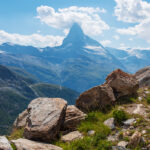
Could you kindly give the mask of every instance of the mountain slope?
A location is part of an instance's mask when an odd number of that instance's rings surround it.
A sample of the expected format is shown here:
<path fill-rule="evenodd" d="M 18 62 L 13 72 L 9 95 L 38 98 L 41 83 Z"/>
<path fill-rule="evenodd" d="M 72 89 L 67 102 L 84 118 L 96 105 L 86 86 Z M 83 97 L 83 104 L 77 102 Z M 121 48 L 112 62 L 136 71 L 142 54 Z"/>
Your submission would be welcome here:
<path fill-rule="evenodd" d="M 43 82 L 49 83 L 56 84 L 70 88 L 79 92 L 82 92 L 96 85 L 103 83 L 106 75 L 117 68 L 120 68 L 126 71 L 126 69 L 122 63 L 98 42 L 84 34 L 80 26 L 75 23 L 70 30 L 69 34 L 67 36 L 64 40 L 62 45 L 57 47 L 48 47 L 41 49 L 36 48 L 28 46 L 11 45 L 7 43 L 1 45 L 0 50 L 4 52 L 0 54 L 0 64 L 9 66 L 22 68 L 31 74 L 32 74 L 39 80 Z"/>
<path fill-rule="evenodd" d="M 63 98 L 67 100 L 69 104 L 75 104 L 75 100 L 78 96 L 80 94 L 72 90 L 62 87 L 60 88 L 59 86 L 50 84 L 39 83 L 35 80 L 28 74 L 21 70 L 16 68 L 8 68 L 1 65 L 0 66 L 0 134 L 8 133 L 13 122 L 19 113 L 23 111 L 31 100 L 38 97 L 59 97 Z M 16 72 L 20 72 L 21 73 L 16 73 Z M 24 74 L 24 75 L 21 74 L 25 73 Z"/>

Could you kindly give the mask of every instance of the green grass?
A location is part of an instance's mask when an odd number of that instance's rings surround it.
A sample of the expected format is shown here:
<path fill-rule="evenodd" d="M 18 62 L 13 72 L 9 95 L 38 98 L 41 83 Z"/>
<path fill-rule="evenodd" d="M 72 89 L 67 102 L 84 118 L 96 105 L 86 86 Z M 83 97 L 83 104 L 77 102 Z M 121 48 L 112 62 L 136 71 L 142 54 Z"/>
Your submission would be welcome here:
<path fill-rule="evenodd" d="M 108 113 L 96 112 L 90 112 L 87 117 L 85 121 L 82 121 L 80 125 L 79 124 L 78 129 L 84 136 L 84 138 L 79 140 L 74 141 L 70 143 L 64 143 L 60 141 L 53 143 L 61 147 L 65 150 L 107 150 L 111 149 L 112 145 L 112 143 L 106 140 L 106 139 L 111 132 L 111 130 L 106 126 L 103 123 L 106 119 L 111 118 L 113 114 L 113 109 L 112 111 Z M 95 135 L 91 136 L 88 136 L 87 132 L 90 130 L 94 130 L 96 132 Z"/>
<path fill-rule="evenodd" d="M 17 150 L 16 146 L 12 143 L 11 142 L 11 146 L 13 150 Z"/>
<path fill-rule="evenodd" d="M 21 138 L 23 138 L 24 129 L 22 128 L 23 129 L 18 129 L 12 132 L 10 136 L 8 136 L 6 137 L 10 140 L 15 140 Z"/>

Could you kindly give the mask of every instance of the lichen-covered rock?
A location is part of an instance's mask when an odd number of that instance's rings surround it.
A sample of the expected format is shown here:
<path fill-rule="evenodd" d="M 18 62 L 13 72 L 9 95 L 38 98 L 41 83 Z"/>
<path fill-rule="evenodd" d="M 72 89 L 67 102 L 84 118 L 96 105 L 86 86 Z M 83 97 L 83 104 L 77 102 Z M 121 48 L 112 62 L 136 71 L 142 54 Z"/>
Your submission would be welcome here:
<path fill-rule="evenodd" d="M 42 141 L 46 142 L 50 142 L 52 140 L 56 139 L 61 127 L 63 124 L 65 119 L 65 115 L 67 106 L 67 102 L 64 100 L 60 98 L 37 98 L 30 103 L 27 110 L 28 110 L 27 124 L 24 130 L 24 134 L 25 138 L 30 139 Z"/>
<path fill-rule="evenodd" d="M 134 96 L 137 95 L 137 91 L 139 87 L 139 83 L 135 77 L 136 76 L 126 73 L 119 69 L 118 69 L 114 71 L 109 75 L 108 75 L 106 79 L 106 83 L 104 84 L 108 84 L 113 90 L 114 94 L 116 98 L 116 99 L 120 99 L 126 97 Z"/>
<path fill-rule="evenodd" d="M 129 143 L 125 141 L 121 141 L 116 145 L 119 146 L 126 148 L 128 144 Z"/>
<path fill-rule="evenodd" d="M 5 136 L 0 136 L 0 150 L 13 150 L 11 147 L 11 146 L 9 142 Z"/>
<path fill-rule="evenodd" d="M 36 141 L 32 141 L 25 139 L 19 139 L 17 140 L 12 140 L 11 142 L 16 146 L 17 150 L 63 150 L 63 149 L 57 146 L 49 144 L 34 142 Z"/>
<path fill-rule="evenodd" d="M 81 111 L 75 106 L 74 105 L 71 105 L 67 106 L 67 107 L 65 119 L 64 126 L 63 125 L 63 130 L 71 131 L 76 130 L 77 127 L 82 120 L 84 120 L 87 115 Z"/>
<path fill-rule="evenodd" d="M 78 131 L 73 131 L 75 132 L 71 132 L 61 137 L 61 141 L 66 142 L 71 142 L 78 139 L 82 139 L 83 137 L 83 135 Z"/>
<path fill-rule="evenodd" d="M 115 101 L 116 100 L 114 96 L 112 88 L 105 84 L 106 85 L 97 86 L 85 92 L 80 95 L 76 102 L 76 106 L 81 110 L 84 112 L 87 112 L 97 110 L 101 110 L 106 109 L 107 106 L 112 105 Z"/>
<path fill-rule="evenodd" d="M 15 121 L 13 125 L 13 130 L 22 128 L 26 126 L 26 120 L 28 115 L 28 111 L 26 110 L 21 113 L 19 115 Z"/>

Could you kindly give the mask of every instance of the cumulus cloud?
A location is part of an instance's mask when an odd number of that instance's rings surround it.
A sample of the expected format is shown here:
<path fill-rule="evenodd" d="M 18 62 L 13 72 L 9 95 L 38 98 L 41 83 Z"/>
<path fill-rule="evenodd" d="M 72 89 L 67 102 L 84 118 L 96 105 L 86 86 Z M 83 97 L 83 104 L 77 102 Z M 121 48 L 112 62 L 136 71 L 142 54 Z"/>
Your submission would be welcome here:
<path fill-rule="evenodd" d="M 111 44 L 111 41 L 109 40 L 103 40 L 99 42 L 104 46 L 107 46 Z"/>
<path fill-rule="evenodd" d="M 91 35 L 97 35 L 101 34 L 103 30 L 108 30 L 109 28 L 109 26 L 101 19 L 100 14 L 106 12 L 106 10 L 104 9 L 89 7 L 81 7 L 73 6 L 66 8 L 55 10 L 54 8 L 47 6 L 39 6 L 41 7 L 37 7 L 37 14 L 38 12 L 37 18 L 40 19 L 41 22 L 46 24 L 52 27 L 57 29 L 61 29 L 65 30 L 65 33 L 72 25 L 75 22 L 81 25 L 82 28 L 86 34 Z"/>
<path fill-rule="evenodd" d="M 116 4 L 117 4 L 115 8 L 115 15 L 116 15 L 118 20 L 121 21 L 132 23 L 136 23 L 148 18 L 149 18 L 150 14 L 150 3 L 147 2 L 142 0 L 115 0 Z"/>
<path fill-rule="evenodd" d="M 117 35 L 115 35 L 112 37 L 116 40 L 119 40 L 121 38 Z"/>
<path fill-rule="evenodd" d="M 150 7 L 150 3 L 147 2 L 143 0 L 115 0 L 117 5 L 116 4 L 115 11 L 115 15 L 117 16 L 118 20 L 131 23 L 138 23 L 135 25 L 127 28 L 123 28 L 117 29 L 117 32 L 124 35 L 130 35 L 137 36 L 147 41 L 148 42 L 150 42 Z"/>
<path fill-rule="evenodd" d="M 14 43 L 12 44 L 27 45 L 31 45 L 37 47 L 55 46 L 61 45 L 62 42 L 64 37 L 58 36 L 47 35 L 45 36 L 38 34 L 27 35 L 15 34 L 16 33 L 12 34 L 8 33 L 2 30 L 0 30 L 0 44 L 7 42 Z"/>

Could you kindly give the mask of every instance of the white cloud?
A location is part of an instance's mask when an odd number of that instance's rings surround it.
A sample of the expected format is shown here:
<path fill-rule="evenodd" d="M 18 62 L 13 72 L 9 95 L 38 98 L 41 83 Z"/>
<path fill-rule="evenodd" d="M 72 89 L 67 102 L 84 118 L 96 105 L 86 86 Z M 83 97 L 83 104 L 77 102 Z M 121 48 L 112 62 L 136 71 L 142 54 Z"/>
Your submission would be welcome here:
<path fill-rule="evenodd" d="M 37 11 L 38 15 L 37 18 L 40 19 L 41 22 L 46 24 L 54 28 L 61 29 L 65 30 L 70 28 L 74 22 L 80 24 L 86 34 L 91 35 L 97 35 L 101 34 L 103 30 L 108 30 L 109 28 L 109 26 L 101 19 L 100 14 L 106 12 L 106 10 L 98 8 L 90 7 L 82 7 L 72 6 L 67 8 L 59 9 L 57 11 L 53 8 L 48 6 L 39 6 L 41 7 L 37 7 Z"/>
<path fill-rule="evenodd" d="M 117 35 L 115 35 L 112 37 L 116 40 L 119 40 L 121 38 Z"/>
<path fill-rule="evenodd" d="M 148 18 L 149 18 L 150 14 L 150 3 L 147 2 L 142 0 L 115 0 L 116 4 L 117 4 L 115 8 L 115 15 L 116 15 L 118 20 L 121 21 L 132 23 L 136 23 Z"/>
<path fill-rule="evenodd" d="M 29 45 L 37 47 L 55 46 L 61 45 L 62 42 L 64 37 L 58 36 L 47 35 L 45 36 L 38 34 L 26 35 L 14 34 L 16 33 L 12 34 L 8 33 L 2 30 L 0 30 L 0 44 L 7 42 L 13 43 L 14 44 L 25 45 Z"/>
<path fill-rule="evenodd" d="M 148 42 L 150 42 L 150 7 L 150 3 L 147 2 L 143 0 L 115 0 L 117 4 L 117 6 L 115 8 L 115 15 L 117 16 L 118 20 L 126 22 L 134 23 L 138 23 L 135 25 L 127 28 L 123 28 L 117 29 L 117 32 L 124 35 L 130 35 L 137 36 L 147 41 Z"/>
<path fill-rule="evenodd" d="M 103 40 L 99 42 L 104 46 L 107 46 L 111 44 L 111 41 L 109 40 Z"/>

